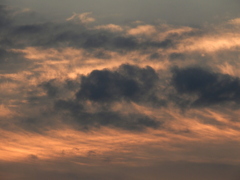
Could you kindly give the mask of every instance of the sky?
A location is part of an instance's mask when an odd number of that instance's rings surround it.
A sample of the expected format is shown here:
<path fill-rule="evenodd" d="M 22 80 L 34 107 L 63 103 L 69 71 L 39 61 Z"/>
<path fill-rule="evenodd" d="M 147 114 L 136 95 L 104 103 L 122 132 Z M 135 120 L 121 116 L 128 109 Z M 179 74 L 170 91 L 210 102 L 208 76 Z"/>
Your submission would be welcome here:
<path fill-rule="evenodd" d="M 160 180 L 227 180 L 240 180 L 240 174 L 240 118 L 240 21 L 239 2 L 235 0 L 204 0 L 200 1 L 180 0 L 127 0 L 99 0 L 83 1 L 71 0 L 67 1 L 51 0 L 46 1 L 26 0 L 0 0 L 0 180 L 40 180 L 44 179 L 73 180 L 81 179 L 92 180 Z"/>

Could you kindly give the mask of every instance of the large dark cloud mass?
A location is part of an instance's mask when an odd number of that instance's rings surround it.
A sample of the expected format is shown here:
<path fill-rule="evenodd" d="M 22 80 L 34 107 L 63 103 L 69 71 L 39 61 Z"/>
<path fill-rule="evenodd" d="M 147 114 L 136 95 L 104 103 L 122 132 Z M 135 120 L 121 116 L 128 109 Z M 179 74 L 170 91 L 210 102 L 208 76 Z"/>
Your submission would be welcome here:
<path fill-rule="evenodd" d="M 55 107 L 61 110 L 65 109 L 70 112 L 73 117 L 82 125 L 87 126 L 113 126 L 128 129 L 141 129 L 145 127 L 152 127 L 154 128 L 159 126 L 159 122 L 145 115 L 131 113 L 127 115 L 123 115 L 123 112 L 115 112 L 111 110 L 112 103 L 119 103 L 123 101 L 129 102 L 133 102 L 145 105 L 154 105 L 160 107 L 166 103 L 157 97 L 157 85 L 159 78 L 155 71 L 149 66 L 142 68 L 132 65 L 124 64 L 114 71 L 105 69 L 103 70 L 94 70 L 88 75 L 81 78 L 80 90 L 76 94 L 76 99 L 73 101 L 60 100 L 56 102 Z M 48 95 L 52 97 L 56 95 L 58 89 L 52 85 L 52 82 L 43 83 L 43 86 L 46 90 Z M 94 104 L 101 108 L 96 112 L 91 113 L 86 111 L 86 101 L 90 101 L 98 104 Z"/>
<path fill-rule="evenodd" d="M 240 80 L 239 78 L 224 74 L 216 73 L 203 69 L 195 67 L 191 67 L 189 68 L 185 68 L 181 69 L 175 68 L 173 71 L 173 75 L 172 82 L 178 93 L 182 94 L 197 95 L 197 97 L 192 103 L 193 106 L 205 106 L 224 103 L 227 102 L 231 102 L 240 103 Z"/>
<path fill-rule="evenodd" d="M 87 76 L 83 76 L 81 82 L 80 91 L 76 95 L 78 99 L 87 99 L 98 102 L 101 101 L 105 102 L 111 101 L 122 100 L 120 99 L 135 101 L 133 102 L 146 101 L 156 98 L 156 85 L 158 81 L 158 76 L 155 71 L 151 67 L 141 68 L 134 66 L 125 64 L 119 67 L 116 71 L 104 70 L 97 70 L 93 71 Z"/>

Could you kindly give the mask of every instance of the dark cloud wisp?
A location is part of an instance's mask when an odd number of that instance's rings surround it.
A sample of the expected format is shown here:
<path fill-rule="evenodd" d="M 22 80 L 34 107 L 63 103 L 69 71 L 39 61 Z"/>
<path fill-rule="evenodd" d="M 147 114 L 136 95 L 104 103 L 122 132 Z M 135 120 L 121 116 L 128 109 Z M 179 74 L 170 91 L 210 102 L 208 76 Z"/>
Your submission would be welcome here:
<path fill-rule="evenodd" d="M 160 122 L 143 114 L 139 114 L 131 113 L 126 115 L 121 113 L 122 112 L 115 112 L 110 110 L 112 109 L 106 110 L 100 109 L 99 111 L 95 112 L 87 112 L 84 104 L 76 103 L 78 102 L 60 100 L 55 103 L 55 106 L 56 110 L 63 111 L 70 113 L 69 115 L 74 119 L 73 123 L 77 123 L 80 130 L 87 130 L 93 128 L 98 128 L 103 126 L 119 128 L 121 129 L 138 131 L 143 130 L 148 127 L 149 128 L 158 128 L 161 124 Z"/>

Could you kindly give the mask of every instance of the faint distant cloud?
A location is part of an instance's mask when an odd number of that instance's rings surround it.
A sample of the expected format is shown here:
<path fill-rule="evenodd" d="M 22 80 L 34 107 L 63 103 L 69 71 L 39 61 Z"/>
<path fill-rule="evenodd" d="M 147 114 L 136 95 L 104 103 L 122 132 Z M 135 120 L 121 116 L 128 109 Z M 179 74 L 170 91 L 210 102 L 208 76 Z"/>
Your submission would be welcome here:
<path fill-rule="evenodd" d="M 25 9 L 21 9 L 12 13 L 13 16 L 16 16 L 20 14 L 27 13 L 33 13 L 34 11 L 29 8 L 23 8 Z"/>
<path fill-rule="evenodd" d="M 236 19 L 229 20 L 228 23 L 234 25 L 240 25 L 240 18 L 234 18 Z"/>
<path fill-rule="evenodd" d="M 113 24 L 109 24 L 105 25 L 102 25 L 94 27 L 97 29 L 108 30 L 114 32 L 118 32 L 123 31 L 123 28 L 121 26 Z"/>
<path fill-rule="evenodd" d="M 78 14 L 74 12 L 72 16 L 66 19 L 68 21 L 70 21 L 79 22 L 79 21 L 84 24 L 87 24 L 95 21 L 95 18 L 89 16 L 93 13 L 92 12 L 88 12 L 80 14 Z"/>
<path fill-rule="evenodd" d="M 144 22 L 139 20 L 137 20 L 131 23 L 135 24 L 143 24 Z"/>
<path fill-rule="evenodd" d="M 5 105 L 0 105 L 0 117 L 6 117 L 12 114 L 11 110 L 4 106 Z"/>

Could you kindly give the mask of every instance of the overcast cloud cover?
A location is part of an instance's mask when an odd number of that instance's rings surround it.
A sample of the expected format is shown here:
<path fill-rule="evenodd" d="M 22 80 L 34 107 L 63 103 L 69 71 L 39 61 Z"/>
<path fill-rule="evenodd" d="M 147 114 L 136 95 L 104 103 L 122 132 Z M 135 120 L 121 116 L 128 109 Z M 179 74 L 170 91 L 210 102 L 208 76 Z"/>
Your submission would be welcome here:
<path fill-rule="evenodd" d="M 130 180 L 160 179 L 167 180 L 214 180 L 240 180 L 240 138 L 240 70 L 240 25 L 239 2 L 234 0 L 228 1 L 199 1 L 181 0 L 119 1 L 102 0 L 98 1 L 79 1 L 75 0 L 61 1 L 10 0 L 0 2 L 0 153 L 0 179 L 7 180 L 57 179 L 61 180 L 76 179 L 99 180 L 103 179 Z"/>

